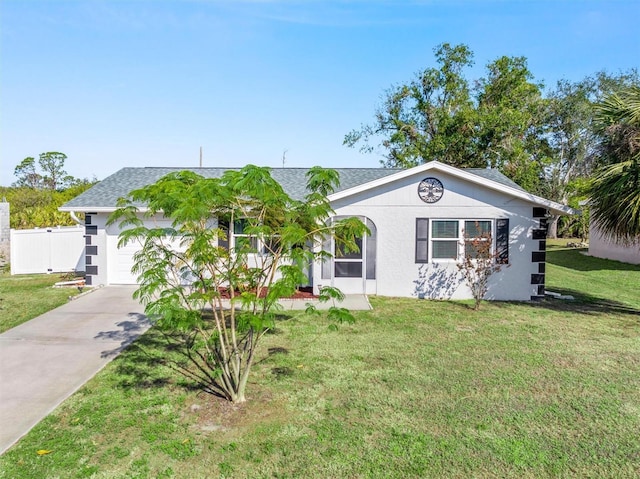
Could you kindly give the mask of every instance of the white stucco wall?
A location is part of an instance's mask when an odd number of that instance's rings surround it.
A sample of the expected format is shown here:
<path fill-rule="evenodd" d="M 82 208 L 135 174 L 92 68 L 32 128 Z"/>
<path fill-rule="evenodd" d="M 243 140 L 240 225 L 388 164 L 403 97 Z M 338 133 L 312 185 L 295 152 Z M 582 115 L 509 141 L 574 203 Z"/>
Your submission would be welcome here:
<path fill-rule="evenodd" d="M 589 254 L 596 257 L 615 260 L 632 264 L 640 264 L 640 239 L 630 244 L 625 244 L 621 242 L 617 242 L 606 239 L 596 225 L 591 223 L 590 227 L 589 248 Z"/>
<path fill-rule="evenodd" d="M 487 299 L 510 300 L 528 300 L 538 292 L 537 285 L 531 285 L 531 275 L 539 272 L 537 263 L 532 263 L 532 251 L 539 251 L 539 240 L 532 240 L 532 230 L 539 227 L 539 219 L 531 219 L 533 204 L 507 195 L 482 188 L 448 175 L 428 172 L 404 179 L 374 191 L 368 191 L 333 202 L 337 215 L 364 215 L 375 223 L 378 235 L 376 291 L 378 295 L 391 296 L 402 296 L 463 299 L 472 297 L 468 287 L 462 282 L 455 264 L 451 262 L 416 264 L 415 255 L 416 218 L 474 220 L 508 218 L 510 231 L 509 260 L 510 266 L 493 276 Z M 424 203 L 417 195 L 418 183 L 426 176 L 435 176 L 443 183 L 445 190 L 443 197 L 435 204 Z M 319 267 L 315 275 L 319 278 Z"/>

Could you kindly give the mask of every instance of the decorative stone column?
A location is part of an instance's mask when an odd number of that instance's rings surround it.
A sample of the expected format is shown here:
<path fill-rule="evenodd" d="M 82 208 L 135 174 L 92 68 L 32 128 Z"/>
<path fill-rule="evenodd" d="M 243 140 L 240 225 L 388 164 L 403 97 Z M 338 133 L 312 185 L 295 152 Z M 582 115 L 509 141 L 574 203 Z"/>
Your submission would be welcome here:
<path fill-rule="evenodd" d="M 0 267 L 4 266 L 9 262 L 10 254 L 10 206 L 8 202 L 2 201 L 0 204 Z"/>

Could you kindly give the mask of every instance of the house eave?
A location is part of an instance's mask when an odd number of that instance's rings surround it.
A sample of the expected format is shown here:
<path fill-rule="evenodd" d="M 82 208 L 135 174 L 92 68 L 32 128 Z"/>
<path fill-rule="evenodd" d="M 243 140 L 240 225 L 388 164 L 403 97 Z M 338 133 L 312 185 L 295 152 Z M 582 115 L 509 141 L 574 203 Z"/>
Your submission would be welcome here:
<path fill-rule="evenodd" d="M 86 207 L 88 206 L 76 207 L 63 206 L 58 208 L 58 211 L 64 212 L 75 213 L 86 213 L 112 213 L 118 209 L 118 208 L 114 206 L 104 207 Z M 145 207 L 138 207 L 138 211 L 143 213 L 149 210 Z"/>

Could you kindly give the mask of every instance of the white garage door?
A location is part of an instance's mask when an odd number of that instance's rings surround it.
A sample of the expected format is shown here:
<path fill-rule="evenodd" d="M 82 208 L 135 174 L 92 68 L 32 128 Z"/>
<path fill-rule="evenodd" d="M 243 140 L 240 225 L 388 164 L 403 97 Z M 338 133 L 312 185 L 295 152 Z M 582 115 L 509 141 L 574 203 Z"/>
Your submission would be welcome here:
<path fill-rule="evenodd" d="M 109 272 L 109 282 L 112 284 L 137 284 L 137 275 L 135 275 L 131 272 L 134 262 L 133 257 L 136 252 L 140 250 L 141 246 L 138 242 L 132 242 L 121 248 L 117 248 L 117 237 L 115 243 L 116 247 L 110 251 L 110 257 L 113 258 L 111 270 Z"/>
<path fill-rule="evenodd" d="M 137 275 L 132 273 L 131 269 L 134 263 L 133 255 L 141 249 L 141 244 L 137 241 L 133 241 L 122 247 L 118 248 L 118 231 L 114 224 L 107 228 L 108 273 L 108 280 L 109 284 L 137 284 Z M 171 224 L 170 220 L 163 219 L 159 220 L 145 220 L 145 225 L 150 228 L 159 227 L 169 227 Z"/>

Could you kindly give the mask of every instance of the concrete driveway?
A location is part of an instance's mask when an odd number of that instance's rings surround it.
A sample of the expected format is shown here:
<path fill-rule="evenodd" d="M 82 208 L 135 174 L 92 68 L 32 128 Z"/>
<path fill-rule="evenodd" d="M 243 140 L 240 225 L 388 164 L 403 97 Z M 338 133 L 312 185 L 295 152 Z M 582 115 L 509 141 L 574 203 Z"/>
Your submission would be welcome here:
<path fill-rule="evenodd" d="M 72 394 L 144 332 L 148 329 L 149 324 L 143 313 L 143 307 L 131 298 L 136 286 L 108 286 L 91 292 L 0 335 L 0 454 L 4 452 L 63 401 Z"/>

